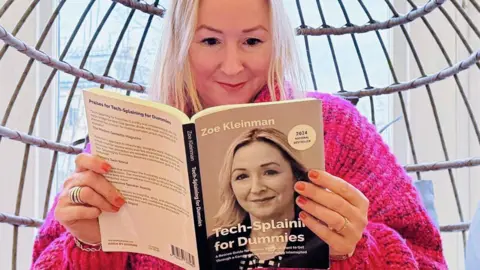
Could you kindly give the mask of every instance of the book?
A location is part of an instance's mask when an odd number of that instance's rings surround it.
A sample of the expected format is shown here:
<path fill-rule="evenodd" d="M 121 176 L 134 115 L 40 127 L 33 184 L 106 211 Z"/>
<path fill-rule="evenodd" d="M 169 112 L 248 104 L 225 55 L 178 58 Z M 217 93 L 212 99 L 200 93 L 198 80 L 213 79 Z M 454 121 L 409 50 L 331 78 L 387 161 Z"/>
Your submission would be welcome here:
<path fill-rule="evenodd" d="M 308 169 L 324 170 L 324 138 L 321 100 L 310 98 L 272 102 L 225 105 L 205 109 L 190 117 L 174 107 L 97 88 L 83 90 L 91 153 L 109 162 L 113 168 L 104 176 L 125 197 L 126 203 L 117 213 L 103 212 L 99 218 L 102 247 L 104 252 L 129 252 L 145 254 L 162 259 L 189 270 L 275 268 L 329 269 L 329 247 L 298 218 L 300 210 L 294 201 L 298 195 L 293 188 L 295 181 L 309 181 L 307 174 Z"/>

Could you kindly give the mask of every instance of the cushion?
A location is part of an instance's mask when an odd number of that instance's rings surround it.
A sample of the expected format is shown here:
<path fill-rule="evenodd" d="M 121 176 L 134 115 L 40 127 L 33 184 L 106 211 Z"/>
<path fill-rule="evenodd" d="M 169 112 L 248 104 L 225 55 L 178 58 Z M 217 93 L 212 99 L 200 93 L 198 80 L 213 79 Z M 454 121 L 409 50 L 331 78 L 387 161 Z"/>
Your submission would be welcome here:
<path fill-rule="evenodd" d="M 468 237 L 466 249 L 466 255 L 465 260 L 466 270 L 475 270 L 479 269 L 480 261 L 480 202 L 477 206 L 476 211 L 472 219 L 470 227 L 468 233 Z"/>
<path fill-rule="evenodd" d="M 439 226 L 438 221 L 438 217 L 437 212 L 435 208 L 434 201 L 435 198 L 434 193 L 433 182 L 430 180 L 416 180 L 415 182 L 414 180 L 414 185 L 417 189 L 421 196 L 422 201 L 430 217 L 433 221 L 436 227 L 438 228 Z"/>

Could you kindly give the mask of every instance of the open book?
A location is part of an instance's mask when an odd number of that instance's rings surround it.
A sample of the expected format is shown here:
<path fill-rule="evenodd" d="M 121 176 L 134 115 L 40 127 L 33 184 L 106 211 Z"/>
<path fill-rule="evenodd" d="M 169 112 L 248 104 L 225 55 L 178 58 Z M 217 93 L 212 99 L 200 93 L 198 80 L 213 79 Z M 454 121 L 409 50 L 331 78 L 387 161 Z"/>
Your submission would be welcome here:
<path fill-rule="evenodd" d="M 324 170 L 324 158 L 322 104 L 320 100 L 310 99 L 223 106 L 206 109 L 189 118 L 183 112 L 166 105 L 99 89 L 88 89 L 83 92 L 92 154 L 96 154 L 109 162 L 113 168 L 105 177 L 122 193 L 127 202 L 118 213 L 102 213 L 99 219 L 103 251 L 108 252 L 130 252 L 146 254 L 169 261 L 185 269 L 218 269 L 291 268 L 329 269 L 329 246 L 315 235 L 298 217 L 299 209 L 295 203 L 296 193 L 293 188 L 295 181 L 308 181 L 307 170 L 311 168 Z"/>

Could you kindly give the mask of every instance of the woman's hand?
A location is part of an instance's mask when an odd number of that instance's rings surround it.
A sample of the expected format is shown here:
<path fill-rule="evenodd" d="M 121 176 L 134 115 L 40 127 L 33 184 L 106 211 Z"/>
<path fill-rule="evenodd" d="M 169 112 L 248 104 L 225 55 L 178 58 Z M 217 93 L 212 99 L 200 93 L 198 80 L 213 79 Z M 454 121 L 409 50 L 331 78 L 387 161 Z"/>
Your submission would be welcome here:
<path fill-rule="evenodd" d="M 109 171 L 111 167 L 108 163 L 97 157 L 83 153 L 77 156 L 76 161 L 76 170 L 65 182 L 55 210 L 55 217 L 74 237 L 83 242 L 89 244 L 97 244 L 101 242 L 98 217 L 102 211 L 111 212 L 118 212 L 120 207 L 126 202 L 114 186 L 105 179 L 103 175 Z M 81 187 L 78 198 L 82 203 L 75 203 L 71 200 L 70 189 L 74 187 Z"/>
<path fill-rule="evenodd" d="M 315 233 L 320 238 L 328 244 L 330 248 L 330 255 L 353 255 L 357 244 L 361 238 L 368 221 L 368 213 L 369 201 L 364 194 L 347 182 L 337 177 L 331 175 L 323 171 L 314 170 L 310 170 L 308 175 L 312 183 L 301 181 L 297 182 L 294 189 L 301 195 L 297 199 L 297 203 L 303 211 L 299 214 L 303 223 Z"/>

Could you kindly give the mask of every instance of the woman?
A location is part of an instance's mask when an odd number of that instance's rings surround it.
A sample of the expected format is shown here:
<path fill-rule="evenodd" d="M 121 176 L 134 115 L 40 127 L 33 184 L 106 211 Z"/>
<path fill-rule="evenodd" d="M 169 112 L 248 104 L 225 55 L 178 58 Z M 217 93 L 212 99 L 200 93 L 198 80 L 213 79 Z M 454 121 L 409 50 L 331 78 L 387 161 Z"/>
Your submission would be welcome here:
<path fill-rule="evenodd" d="M 306 199 L 296 203 L 304 210 L 299 214 L 304 224 L 329 245 L 333 269 L 446 269 L 439 232 L 428 215 L 409 177 L 390 152 L 373 126 L 347 101 L 327 94 L 308 93 L 307 96 L 322 99 L 325 134 L 326 172 L 309 170 L 309 183 L 302 181 L 295 183 L 295 190 Z M 224 104 L 271 101 L 294 98 L 298 89 L 298 61 L 295 55 L 293 30 L 279 0 L 246 0 L 238 1 L 216 0 L 174 0 L 167 12 L 166 30 L 158 60 L 150 95 L 153 100 L 170 104 L 192 114 L 204 108 Z M 124 203 L 122 197 L 102 175 L 108 171 L 110 165 L 86 152 L 76 158 L 76 171 L 65 183 L 35 241 L 33 255 L 33 269 L 178 269 L 170 263 L 139 254 L 101 252 L 100 235 L 97 216 L 103 211 L 117 211 Z M 81 186 L 79 197 L 84 204 L 69 199 L 69 189 Z M 294 86 L 288 87 L 287 80 Z"/>
<path fill-rule="evenodd" d="M 240 266 L 247 265 L 251 267 L 295 267 L 328 269 L 328 246 L 299 220 L 300 208 L 294 203 L 298 196 L 294 193 L 294 186 L 297 181 L 308 181 L 307 170 L 300 159 L 296 150 L 291 147 L 285 134 L 275 128 L 257 128 L 246 131 L 234 140 L 226 152 L 223 165 L 219 175 L 220 195 L 220 208 L 215 216 L 216 223 L 214 227 L 217 232 L 225 228 L 237 227 L 239 223 L 246 228 L 253 228 L 231 235 L 221 235 L 214 232 L 209 239 L 212 255 L 222 257 L 223 252 L 229 260 L 217 260 L 216 269 L 241 269 Z M 261 228 L 263 224 L 270 224 L 288 223 L 292 227 L 284 226 L 262 232 Z M 228 248 L 219 248 L 219 243 L 231 243 Z M 300 256 L 295 255 L 299 250 L 308 251 Z M 236 257 L 229 256 L 233 252 Z"/>

